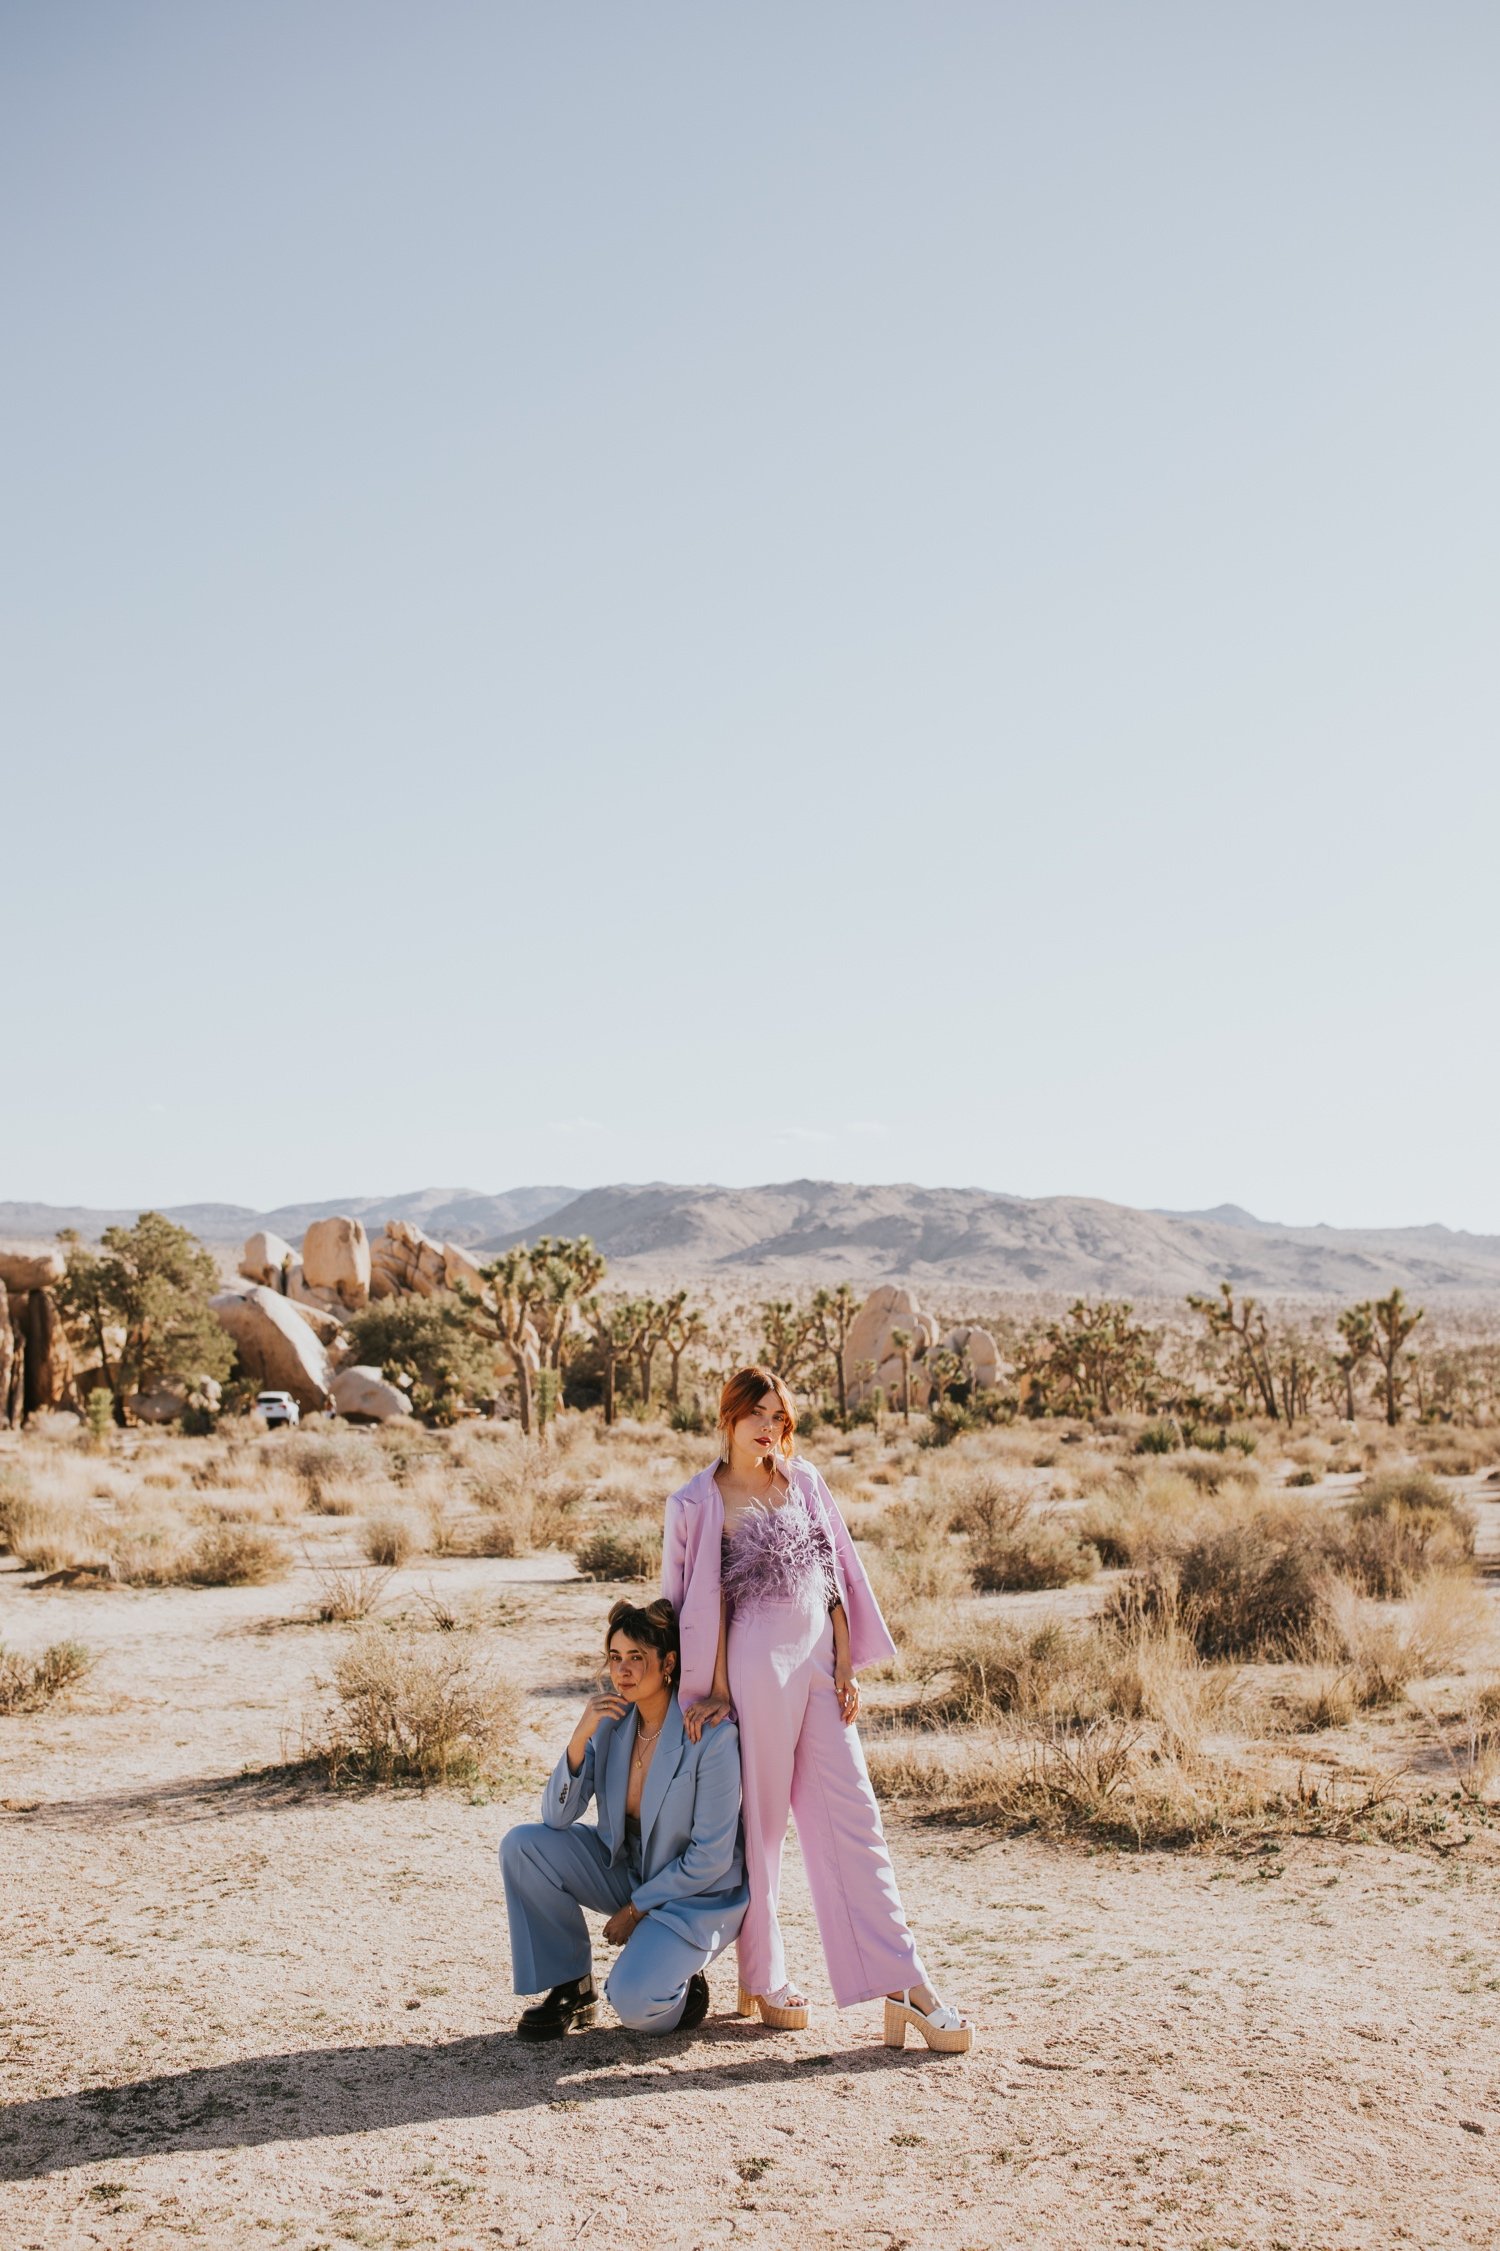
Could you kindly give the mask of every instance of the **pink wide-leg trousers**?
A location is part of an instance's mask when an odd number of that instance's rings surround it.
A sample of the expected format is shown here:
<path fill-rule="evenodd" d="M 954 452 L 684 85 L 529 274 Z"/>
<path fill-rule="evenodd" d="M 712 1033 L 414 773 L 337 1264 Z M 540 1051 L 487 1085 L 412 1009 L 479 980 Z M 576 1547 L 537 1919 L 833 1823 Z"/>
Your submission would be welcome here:
<path fill-rule="evenodd" d="M 731 1619 L 727 1649 L 730 1686 L 740 1733 L 745 1844 L 750 1900 L 737 1942 L 740 1984 L 753 1993 L 773 1992 L 789 1979 L 777 1911 L 781 1866 L 789 1811 L 795 1821 L 835 2001 L 842 2008 L 926 1981 L 904 1914 L 858 1732 L 840 1718 L 834 1685 L 832 1627 L 825 1610 L 784 1602 L 762 1603 Z"/>

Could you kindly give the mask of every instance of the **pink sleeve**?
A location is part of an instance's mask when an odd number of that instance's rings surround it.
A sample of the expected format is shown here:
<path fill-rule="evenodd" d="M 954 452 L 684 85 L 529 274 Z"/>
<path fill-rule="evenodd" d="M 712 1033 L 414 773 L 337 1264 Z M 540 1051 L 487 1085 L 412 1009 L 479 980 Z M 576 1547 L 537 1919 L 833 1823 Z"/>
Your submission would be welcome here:
<path fill-rule="evenodd" d="M 820 1472 L 813 1468 L 816 1489 L 830 1525 L 840 1569 L 845 1585 L 850 1636 L 850 1660 L 855 1668 L 882 1662 L 894 1654 L 896 1648 L 854 1543 L 835 1500 Z"/>
<path fill-rule="evenodd" d="M 680 1615 L 686 1587 L 686 1512 L 678 1496 L 674 1494 L 667 1499 L 665 1513 L 662 1570 L 662 1593 Z"/>

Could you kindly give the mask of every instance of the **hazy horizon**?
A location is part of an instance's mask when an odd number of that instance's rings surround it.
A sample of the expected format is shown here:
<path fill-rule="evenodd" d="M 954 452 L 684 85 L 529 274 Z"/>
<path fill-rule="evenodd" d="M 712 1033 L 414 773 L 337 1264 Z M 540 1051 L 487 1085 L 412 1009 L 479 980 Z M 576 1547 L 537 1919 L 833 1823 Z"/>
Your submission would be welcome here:
<path fill-rule="evenodd" d="M 78 4 L 0 12 L 0 264 L 10 316 L 0 671 L 10 975 L 0 1196 L 99 1206 L 233 1199 L 259 1211 L 352 1180 L 952 1181 L 1182 1210 L 1232 1201 L 1290 1224 L 1500 1226 L 1492 910 L 1500 773 L 1496 591 L 1500 15 L 1469 1 L 1254 8 L 853 5 L 480 12 L 453 3 Z"/>
<path fill-rule="evenodd" d="M 900 1180 L 893 1178 L 850 1181 L 838 1176 L 805 1172 L 737 1182 L 706 1179 L 673 1181 L 663 1177 L 575 1182 L 568 1187 L 568 1200 L 599 1190 L 628 1187 L 720 1188 L 745 1191 L 792 1187 L 804 1181 L 813 1185 L 884 1187 L 989 1194 L 1029 1202 L 1075 1197 L 1171 1217 L 1207 1216 L 1217 1211 L 1237 1210 L 1266 1227 L 1295 1230 L 1325 1226 L 1350 1227 L 1364 1232 L 1386 1228 L 1440 1226 L 1461 1234 L 1490 1235 L 1498 1231 L 1474 1227 L 1434 1214 L 1422 1220 L 1396 1221 L 1360 1220 L 1341 1222 L 1254 1211 L 1237 1198 L 1223 1196 L 1203 1205 L 1133 1205 L 1083 1189 L 1044 1191 L 1035 1197 L 980 1182 Z M 496 1187 L 477 1187 L 471 1182 L 424 1182 L 409 1188 L 366 1189 L 345 1185 L 327 1193 L 295 1193 L 256 1203 L 234 1195 L 170 1196 L 149 1205 L 136 1198 L 97 1199 L 0 1196 L 0 1203 L 38 1204 L 59 1210 L 183 1210 L 198 1206 L 220 1205 L 259 1215 L 311 1205 L 396 1202 L 416 1195 L 502 1197 L 551 1183 L 514 1180 Z"/>

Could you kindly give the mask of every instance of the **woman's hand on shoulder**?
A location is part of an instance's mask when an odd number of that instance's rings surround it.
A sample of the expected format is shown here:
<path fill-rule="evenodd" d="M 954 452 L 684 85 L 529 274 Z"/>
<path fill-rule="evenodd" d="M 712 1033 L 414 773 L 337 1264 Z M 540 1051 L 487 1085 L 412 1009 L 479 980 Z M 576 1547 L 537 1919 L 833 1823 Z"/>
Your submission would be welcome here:
<path fill-rule="evenodd" d="M 712 1694 L 699 1699 L 683 1713 L 684 1730 L 691 1742 L 696 1743 L 701 1739 L 705 1727 L 716 1727 L 733 1715 L 732 1701 L 727 1695 Z"/>

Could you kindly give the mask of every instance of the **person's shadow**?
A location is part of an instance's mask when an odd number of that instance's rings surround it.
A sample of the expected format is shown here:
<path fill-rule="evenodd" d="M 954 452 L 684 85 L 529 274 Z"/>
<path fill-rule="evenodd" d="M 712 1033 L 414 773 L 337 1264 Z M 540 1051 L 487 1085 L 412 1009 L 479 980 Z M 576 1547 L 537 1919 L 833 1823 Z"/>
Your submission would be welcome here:
<path fill-rule="evenodd" d="M 557 2042 L 522 2044 L 509 2034 L 425 2043 L 323 2048 L 255 2058 L 6 2106 L 0 2113 L 0 2181 L 26 2180 L 101 2161 L 197 2149 L 238 2148 L 528 2109 L 687 2093 L 696 2088 L 805 2081 L 809 2077 L 850 2077 L 901 2065 L 902 2052 L 880 2046 L 834 2054 L 798 2054 L 776 2035 L 723 2019 L 706 2023 L 690 2038 L 713 2057 L 664 2072 L 638 2068 L 683 2054 L 688 2036 L 645 2036 L 614 2028 L 577 2033 Z"/>

